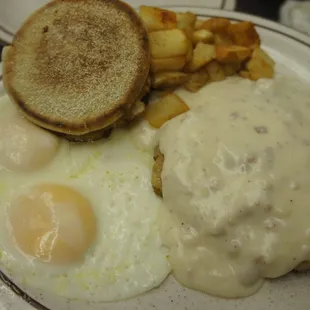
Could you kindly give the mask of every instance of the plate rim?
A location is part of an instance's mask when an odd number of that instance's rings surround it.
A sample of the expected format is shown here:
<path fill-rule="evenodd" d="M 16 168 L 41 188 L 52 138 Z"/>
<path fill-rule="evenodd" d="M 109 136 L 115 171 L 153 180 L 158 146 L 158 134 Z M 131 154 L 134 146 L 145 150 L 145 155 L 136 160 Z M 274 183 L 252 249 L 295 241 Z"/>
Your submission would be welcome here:
<path fill-rule="evenodd" d="M 215 8 L 208 8 L 207 6 L 195 5 L 191 5 L 189 6 L 173 4 L 169 5 L 168 3 L 164 5 L 158 5 L 158 7 L 166 8 L 185 9 L 192 10 L 196 10 L 211 11 L 210 15 L 214 16 L 218 15 L 218 16 L 234 14 L 237 18 L 237 19 L 244 20 L 250 19 L 254 24 L 258 25 L 263 28 L 267 26 L 267 29 L 276 31 L 283 34 L 293 36 L 291 37 L 301 41 L 305 43 L 310 46 L 310 37 L 303 33 L 293 29 L 287 26 L 272 20 L 255 15 L 222 8 L 217 9 Z M 12 40 L 15 35 L 8 30 L 7 31 L 6 27 L 0 24 L 0 35 L 2 32 L 8 37 L 10 36 Z M 8 45 L 12 43 L 0 37 L 0 41 Z M 133 6 L 134 8 L 138 8 L 140 6 Z"/>
<path fill-rule="evenodd" d="M 209 8 L 205 6 L 198 5 L 198 6 L 193 5 L 189 6 L 179 5 L 176 4 L 172 5 L 166 4 L 168 5 L 158 5 L 158 7 L 169 9 L 169 8 L 178 11 L 194 11 L 196 15 L 204 18 L 217 17 L 226 17 L 232 20 L 241 21 L 250 20 L 257 26 L 291 39 L 297 44 L 301 44 L 310 49 L 310 37 L 302 33 L 274 21 L 250 14 L 239 12 L 222 9 Z M 0 270 L 0 282 L 7 286 L 13 293 L 15 297 L 21 299 L 35 310 L 56 310 L 47 307 L 42 304 L 34 298 L 33 298 L 24 291 L 17 285 L 4 273 Z M 2 62 L 0 62 L 0 93 L 4 90 L 2 78 Z M 12 44 L 10 42 L 3 42 L 6 44 Z M 0 28 L 0 34 L 1 32 L 1 26 Z M 1 37 L 0 41 L 3 41 Z"/>

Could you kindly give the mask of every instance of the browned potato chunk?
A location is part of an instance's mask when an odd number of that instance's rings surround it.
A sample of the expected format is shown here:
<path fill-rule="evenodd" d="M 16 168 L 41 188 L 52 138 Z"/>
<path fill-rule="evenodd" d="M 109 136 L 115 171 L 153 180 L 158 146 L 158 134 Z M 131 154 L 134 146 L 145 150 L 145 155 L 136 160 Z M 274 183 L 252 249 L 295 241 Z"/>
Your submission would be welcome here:
<path fill-rule="evenodd" d="M 236 24 L 230 24 L 227 30 L 233 40 L 234 44 L 237 45 L 248 47 L 252 47 L 259 46 L 260 44 L 260 38 L 257 32 L 253 23 L 248 21 L 244 21 L 246 22 L 234 23 Z"/>
<path fill-rule="evenodd" d="M 199 42 L 196 46 L 193 52 L 193 57 L 191 61 L 186 65 L 186 71 L 190 72 L 194 72 L 199 70 L 199 69 L 203 67 L 215 58 L 216 55 L 215 50 L 215 46 L 213 45 L 203 43 Z"/>
<path fill-rule="evenodd" d="M 243 70 L 239 72 L 239 75 L 244 78 L 249 79 L 251 79 L 251 76 L 249 72 L 245 70 Z"/>
<path fill-rule="evenodd" d="M 168 71 L 178 71 L 182 70 L 185 65 L 187 61 L 187 57 L 185 56 L 181 56 L 179 57 L 169 58 L 155 59 L 151 59 L 151 71 L 155 73 L 157 72 Z"/>
<path fill-rule="evenodd" d="M 221 33 L 225 32 L 231 23 L 228 19 L 222 18 L 210 18 L 202 23 L 199 27 L 199 29 L 205 29 L 210 31 L 213 33 Z"/>
<path fill-rule="evenodd" d="M 184 88 L 187 90 L 191 92 L 196 92 L 200 90 L 208 81 L 209 80 L 209 76 L 206 70 L 204 68 L 195 73 L 191 74 L 188 80 L 184 85 Z"/>
<path fill-rule="evenodd" d="M 161 72 L 154 75 L 153 74 L 152 81 L 152 87 L 156 89 L 175 88 L 183 84 L 188 80 L 189 76 L 188 74 L 181 72 Z"/>
<path fill-rule="evenodd" d="M 186 63 L 188 63 L 192 61 L 193 57 L 193 53 L 194 49 L 193 44 L 190 40 L 189 42 L 188 51 L 186 57 Z"/>
<path fill-rule="evenodd" d="M 231 46 L 217 45 L 216 48 L 216 58 L 218 62 L 223 63 L 240 63 L 252 56 L 252 49 L 246 47 L 240 46 Z"/>
<path fill-rule="evenodd" d="M 182 29 L 185 28 L 190 27 L 194 28 L 196 23 L 197 18 L 196 15 L 190 12 L 186 12 L 184 13 L 177 13 L 177 27 Z"/>
<path fill-rule="evenodd" d="M 234 63 L 230 64 L 222 64 L 222 66 L 225 76 L 227 77 L 236 75 L 239 70 L 240 70 L 241 64 L 239 63 Z"/>
<path fill-rule="evenodd" d="M 246 69 L 247 69 L 250 75 L 250 79 L 253 80 L 257 80 L 261 78 L 273 78 L 274 74 L 274 69 L 275 63 L 271 57 L 264 51 L 260 48 L 256 48 L 253 52 L 252 57 L 247 63 L 246 65 Z"/>
<path fill-rule="evenodd" d="M 201 25 L 205 22 L 205 20 L 197 19 L 195 25 L 195 29 L 197 30 L 201 29 Z"/>
<path fill-rule="evenodd" d="M 233 45 L 233 41 L 229 34 L 225 33 L 216 33 L 214 36 L 214 41 L 216 45 Z"/>
<path fill-rule="evenodd" d="M 177 13 L 177 26 L 179 29 L 183 29 L 190 40 L 192 40 L 193 34 L 195 28 L 196 18 L 197 20 L 196 15 L 190 12 L 187 12 L 183 13 Z"/>
<path fill-rule="evenodd" d="M 193 42 L 195 45 L 199 42 L 206 43 L 213 43 L 214 41 L 214 35 L 209 30 L 203 29 L 198 29 L 200 30 L 196 30 L 193 34 L 193 39 L 192 37 Z"/>
<path fill-rule="evenodd" d="M 145 119 L 149 122 L 150 125 L 156 128 L 160 128 L 164 123 L 173 118 L 189 110 L 188 106 L 184 102 L 180 97 L 173 93 L 174 94 L 169 94 L 163 97 L 155 103 L 151 104 L 147 107 L 145 115 Z"/>
<path fill-rule="evenodd" d="M 148 31 L 154 31 L 168 29 L 172 29 L 177 27 L 177 16 L 175 12 L 170 11 L 154 7 L 146 6 L 140 6 L 139 13 L 139 14 L 145 25 Z"/>
<path fill-rule="evenodd" d="M 225 74 L 222 66 L 214 60 L 215 61 L 210 62 L 206 67 L 207 72 L 209 76 L 209 80 L 212 82 L 219 81 L 221 81 L 225 79 Z"/>
<path fill-rule="evenodd" d="M 153 32 L 149 33 L 149 40 L 150 44 L 151 56 L 158 59 L 163 58 L 171 58 L 180 56 L 184 56 L 188 53 L 189 45 L 189 40 L 186 35 L 184 31 L 180 29 L 173 29 L 169 30 L 165 30 Z"/>
<path fill-rule="evenodd" d="M 155 100 L 159 99 L 165 96 L 174 92 L 175 90 L 175 88 L 168 88 L 170 89 L 156 90 L 152 91 L 152 98 Z"/>

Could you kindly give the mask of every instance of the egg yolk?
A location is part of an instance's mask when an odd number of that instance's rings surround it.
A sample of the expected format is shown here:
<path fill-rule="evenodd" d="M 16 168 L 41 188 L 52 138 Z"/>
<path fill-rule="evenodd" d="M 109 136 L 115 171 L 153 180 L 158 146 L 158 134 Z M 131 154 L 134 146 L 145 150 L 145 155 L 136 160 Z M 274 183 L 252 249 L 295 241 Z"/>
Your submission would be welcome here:
<path fill-rule="evenodd" d="M 58 149 L 59 139 L 49 132 L 31 123 L 16 113 L 7 119 L 1 120 L 0 129 L 0 165 L 9 170 L 18 172 L 31 171 L 38 169 L 47 164 L 53 159 Z"/>
<path fill-rule="evenodd" d="M 46 184 L 33 187 L 30 191 L 25 194 L 19 196 L 16 200 L 12 202 L 8 213 L 9 217 L 12 235 L 18 248 L 27 255 L 46 263 L 61 265 L 71 264 L 83 260 L 85 254 L 94 241 L 96 234 L 96 219 L 89 202 L 83 196 L 73 189 L 62 185 Z"/>

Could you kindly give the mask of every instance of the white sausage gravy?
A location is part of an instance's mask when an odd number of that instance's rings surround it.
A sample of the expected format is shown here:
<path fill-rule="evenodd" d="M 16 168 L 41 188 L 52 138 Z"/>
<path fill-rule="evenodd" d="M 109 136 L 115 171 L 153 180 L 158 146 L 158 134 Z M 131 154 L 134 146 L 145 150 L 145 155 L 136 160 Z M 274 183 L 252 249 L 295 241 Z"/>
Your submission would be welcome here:
<path fill-rule="evenodd" d="M 162 175 L 164 207 L 160 214 L 161 232 L 163 241 L 170 251 L 169 257 L 176 279 L 186 286 L 214 295 L 233 298 L 251 295 L 259 289 L 263 283 L 264 278 L 274 278 L 286 274 L 302 262 L 310 259 L 310 92 L 307 87 L 296 80 L 280 77 L 273 80 L 262 80 L 254 82 L 237 78 L 232 78 L 225 81 L 208 85 L 196 94 L 179 93 L 192 110 L 164 124 L 158 134 L 159 147 L 165 158 Z"/>

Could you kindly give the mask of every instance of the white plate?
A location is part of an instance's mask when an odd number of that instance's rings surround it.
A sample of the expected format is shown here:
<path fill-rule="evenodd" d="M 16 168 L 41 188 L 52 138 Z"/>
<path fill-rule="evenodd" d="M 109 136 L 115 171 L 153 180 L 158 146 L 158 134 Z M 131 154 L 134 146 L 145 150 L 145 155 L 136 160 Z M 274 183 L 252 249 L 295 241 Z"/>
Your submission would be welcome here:
<path fill-rule="evenodd" d="M 23 292 L 10 283 L 8 279 L 4 279 L 15 292 L 14 294 L 6 285 L 0 285 L 0 310 L 33 310 L 29 303 L 37 309 L 48 310 L 121 310 L 125 309 L 138 310 L 168 309 L 175 310 L 199 310 L 203 309 L 218 310 L 230 310 L 234 309 L 243 310 L 310 310 L 310 274 L 293 274 L 265 284 L 261 291 L 255 295 L 246 299 L 228 300 L 211 297 L 202 293 L 183 288 L 170 277 L 165 282 L 162 286 L 142 296 L 124 302 L 103 304 L 92 304 L 74 301 L 64 302 L 59 298 L 38 290 L 28 291 L 25 287 Z M 182 11 L 191 10 L 201 17 L 220 16 L 236 20 L 250 20 L 255 23 L 263 41 L 264 46 L 277 62 L 277 71 L 295 76 L 310 83 L 310 38 L 280 25 L 260 18 L 238 13 L 195 7 L 188 7 L 172 6 L 171 9 Z M 16 296 L 22 296 L 27 302 Z"/>

